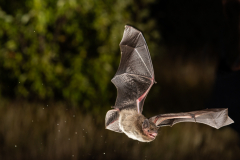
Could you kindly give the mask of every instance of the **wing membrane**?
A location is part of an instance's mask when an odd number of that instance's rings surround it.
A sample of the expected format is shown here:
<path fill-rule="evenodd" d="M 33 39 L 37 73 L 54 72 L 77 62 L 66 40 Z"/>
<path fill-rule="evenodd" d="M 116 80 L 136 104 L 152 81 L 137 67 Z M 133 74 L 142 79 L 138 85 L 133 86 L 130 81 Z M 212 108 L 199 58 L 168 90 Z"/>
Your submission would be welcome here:
<path fill-rule="evenodd" d="M 120 43 L 121 55 L 121 59 L 119 67 L 112 81 L 117 89 L 117 97 L 116 102 L 114 108 L 118 108 L 120 109 L 129 107 L 137 110 L 142 113 L 143 108 L 143 104 L 146 96 L 150 89 L 154 81 L 154 73 L 151 59 L 149 51 L 145 40 L 141 32 L 134 28 L 130 26 L 125 26 L 125 29 L 122 40 Z"/>
<path fill-rule="evenodd" d="M 193 122 L 202 123 L 210 126 L 214 128 L 218 129 L 222 127 L 230 124 L 234 122 L 233 121 L 229 116 L 228 118 L 228 109 L 226 108 L 223 108 L 219 109 L 208 109 L 197 111 L 188 112 L 182 113 L 177 113 L 161 114 L 157 116 L 150 118 L 150 120 L 160 127 L 165 126 L 172 126 L 177 123 L 184 122 Z"/>
<path fill-rule="evenodd" d="M 120 74 L 122 75 L 115 76 L 112 80 L 112 81 L 115 85 L 117 89 L 117 98 L 115 104 L 116 107 L 120 109 L 127 108 L 136 109 L 137 111 L 137 105 L 136 100 L 143 95 L 150 86 L 152 82 L 151 80 L 145 77 L 132 74 Z M 142 106 L 144 105 L 142 104 L 141 104 Z"/>
<path fill-rule="evenodd" d="M 122 133 L 122 131 L 119 126 L 119 112 L 115 109 L 111 110 L 109 110 L 106 115 L 105 120 L 105 125 L 106 129 L 107 129 L 117 132 Z"/>

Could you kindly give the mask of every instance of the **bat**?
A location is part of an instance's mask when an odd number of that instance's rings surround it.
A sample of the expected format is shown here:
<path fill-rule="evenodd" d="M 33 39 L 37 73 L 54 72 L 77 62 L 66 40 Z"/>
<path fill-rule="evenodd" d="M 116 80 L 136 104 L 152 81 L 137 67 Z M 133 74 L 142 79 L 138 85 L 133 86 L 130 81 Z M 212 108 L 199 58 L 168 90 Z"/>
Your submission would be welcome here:
<path fill-rule="evenodd" d="M 141 32 L 133 27 L 126 25 L 124 30 L 123 37 L 120 43 L 121 57 L 119 67 L 115 75 L 111 81 L 117 87 L 117 96 L 115 104 L 106 114 L 105 121 L 105 128 L 120 133 L 125 133 L 130 138 L 143 142 L 151 142 L 156 138 L 159 128 L 165 126 L 172 126 L 177 123 L 182 122 L 191 122 L 202 123 L 218 129 L 222 127 L 230 124 L 234 122 L 228 115 L 228 108 L 212 109 L 206 109 L 197 111 L 177 113 L 161 114 L 152 117 L 148 119 L 142 114 L 144 102 L 148 93 L 155 82 L 153 66 L 147 44 Z"/>

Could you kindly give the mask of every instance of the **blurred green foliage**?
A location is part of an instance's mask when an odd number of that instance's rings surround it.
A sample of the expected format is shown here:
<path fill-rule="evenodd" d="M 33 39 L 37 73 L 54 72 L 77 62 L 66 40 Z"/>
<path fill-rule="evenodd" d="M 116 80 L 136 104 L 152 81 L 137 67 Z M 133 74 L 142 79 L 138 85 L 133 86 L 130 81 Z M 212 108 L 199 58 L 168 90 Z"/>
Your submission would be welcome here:
<path fill-rule="evenodd" d="M 0 2 L 0 68 L 1 79 L 0 80 L 0 87 L 1 97 L 8 98 L 20 98 L 34 100 L 63 100 L 68 101 L 74 104 L 82 104 L 88 108 L 92 106 L 109 104 L 109 100 L 117 95 L 108 89 L 114 86 L 109 82 L 116 71 L 120 57 L 120 53 L 118 45 L 121 39 L 125 24 L 134 24 L 142 30 L 151 30 L 146 39 L 152 42 L 159 38 L 158 32 L 152 29 L 155 25 L 154 20 L 149 18 L 150 14 L 147 6 L 154 0 L 140 1 L 135 5 L 133 0 L 44 0 L 24 0 L 12 3 L 11 0 L 6 2 Z M 150 48 L 157 46 L 156 42 L 151 44 Z M 15 5 L 8 5 L 10 3 Z"/>

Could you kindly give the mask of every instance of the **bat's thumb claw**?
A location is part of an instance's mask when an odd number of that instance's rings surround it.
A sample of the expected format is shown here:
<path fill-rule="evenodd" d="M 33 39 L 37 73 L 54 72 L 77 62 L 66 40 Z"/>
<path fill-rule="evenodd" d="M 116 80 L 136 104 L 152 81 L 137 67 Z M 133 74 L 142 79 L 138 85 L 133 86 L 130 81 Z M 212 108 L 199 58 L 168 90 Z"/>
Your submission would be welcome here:
<path fill-rule="evenodd" d="M 194 114 L 190 114 L 193 119 L 194 117 L 195 123 L 197 123 L 196 120 L 196 118 Z"/>
<path fill-rule="evenodd" d="M 154 81 L 155 84 L 158 82 Z"/>

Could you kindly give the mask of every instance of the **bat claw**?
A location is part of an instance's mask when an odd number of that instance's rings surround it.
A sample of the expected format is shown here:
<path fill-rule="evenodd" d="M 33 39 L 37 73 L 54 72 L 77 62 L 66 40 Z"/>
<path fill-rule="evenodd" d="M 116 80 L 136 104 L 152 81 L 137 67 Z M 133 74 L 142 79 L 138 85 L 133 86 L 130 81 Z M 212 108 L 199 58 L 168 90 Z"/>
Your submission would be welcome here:
<path fill-rule="evenodd" d="M 120 112 L 120 109 L 119 108 L 115 106 L 111 106 L 111 108 L 113 108 L 118 111 Z"/>
<path fill-rule="evenodd" d="M 197 123 L 196 120 L 196 118 L 194 114 L 189 113 L 192 118 L 194 118 L 195 122 L 196 123 Z"/>

